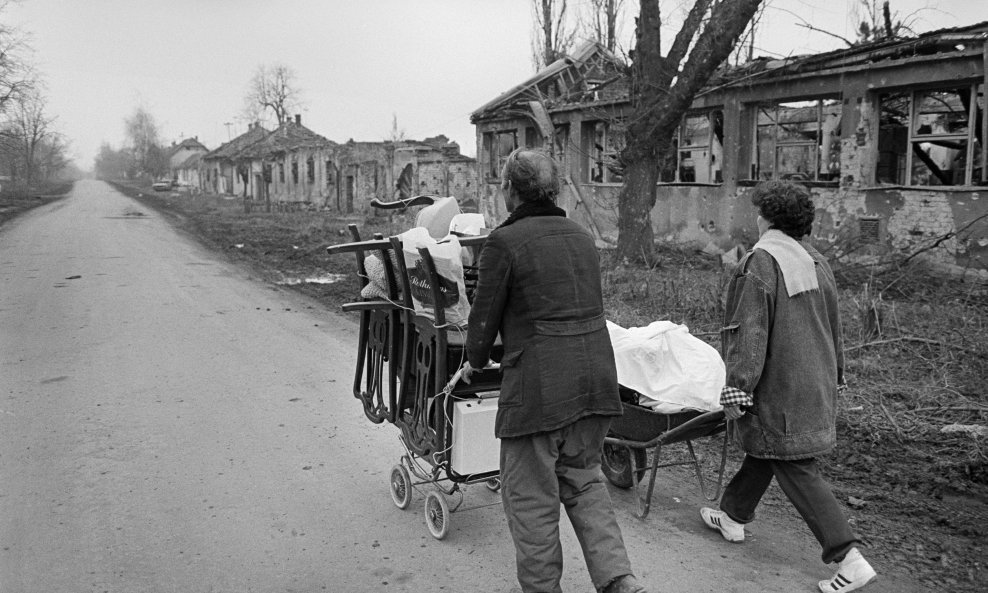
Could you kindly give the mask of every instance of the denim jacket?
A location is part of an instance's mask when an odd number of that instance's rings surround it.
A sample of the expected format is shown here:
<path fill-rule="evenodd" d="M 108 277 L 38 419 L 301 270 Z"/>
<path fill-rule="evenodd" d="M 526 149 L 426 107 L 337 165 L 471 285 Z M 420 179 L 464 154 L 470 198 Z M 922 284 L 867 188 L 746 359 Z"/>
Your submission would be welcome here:
<path fill-rule="evenodd" d="M 495 432 L 499 438 L 516 437 L 558 429 L 589 415 L 621 415 L 614 356 L 604 316 L 598 251 L 590 234 L 578 224 L 560 216 L 527 217 L 492 231 L 478 257 L 479 279 L 469 318 L 467 353 L 470 364 L 479 369 L 488 359 L 490 348 L 499 332 L 505 350 L 500 364 L 503 372 Z"/>
<path fill-rule="evenodd" d="M 753 404 L 737 422 L 738 433 L 745 451 L 755 457 L 788 460 L 815 457 L 828 452 L 834 447 L 836 439 L 835 422 L 838 385 L 843 383 L 843 348 L 836 285 L 832 272 L 825 258 L 810 245 L 802 243 L 814 261 L 819 288 L 789 296 L 780 269 L 771 255 L 759 249 L 749 252 L 738 265 L 729 284 L 722 337 L 723 354 L 727 369 L 727 385 L 753 395 Z"/>

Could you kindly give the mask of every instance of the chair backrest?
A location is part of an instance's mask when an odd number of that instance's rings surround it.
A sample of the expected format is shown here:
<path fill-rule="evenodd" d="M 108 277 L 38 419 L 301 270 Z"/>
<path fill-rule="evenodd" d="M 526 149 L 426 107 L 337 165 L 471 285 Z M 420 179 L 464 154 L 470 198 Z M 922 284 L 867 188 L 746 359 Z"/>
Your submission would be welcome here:
<path fill-rule="evenodd" d="M 432 256 L 428 248 L 419 247 L 418 250 L 428 277 L 432 296 L 432 308 L 436 327 L 440 328 L 445 326 L 446 322 L 444 305 L 445 299 L 441 289 L 442 284 Z"/>

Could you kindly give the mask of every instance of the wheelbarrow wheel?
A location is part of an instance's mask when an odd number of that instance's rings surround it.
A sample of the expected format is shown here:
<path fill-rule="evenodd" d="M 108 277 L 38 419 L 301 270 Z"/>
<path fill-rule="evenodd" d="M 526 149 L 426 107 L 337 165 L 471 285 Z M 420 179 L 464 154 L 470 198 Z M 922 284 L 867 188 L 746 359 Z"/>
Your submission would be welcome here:
<path fill-rule="evenodd" d="M 645 449 L 633 448 L 621 445 L 613 445 L 605 443 L 603 447 L 602 464 L 602 470 L 606 478 L 615 486 L 626 489 L 632 487 L 634 483 L 632 472 L 631 459 L 634 454 L 635 468 L 644 469 L 647 463 L 647 454 Z"/>
<path fill-rule="evenodd" d="M 443 496 L 439 492 L 432 491 L 427 494 L 425 502 L 425 517 L 428 528 L 432 536 L 438 540 L 442 540 L 448 534 L 449 526 L 450 512 L 448 504 Z"/>
<path fill-rule="evenodd" d="M 408 471 L 402 464 L 397 464 L 391 469 L 390 486 L 390 491 L 394 504 L 400 509 L 404 510 L 408 508 L 411 502 L 412 496 L 412 489 L 410 476 Z"/>
<path fill-rule="evenodd" d="M 501 482 L 500 478 L 491 478 L 485 481 L 486 486 L 490 491 L 495 492 L 499 491 L 501 487 Z"/>

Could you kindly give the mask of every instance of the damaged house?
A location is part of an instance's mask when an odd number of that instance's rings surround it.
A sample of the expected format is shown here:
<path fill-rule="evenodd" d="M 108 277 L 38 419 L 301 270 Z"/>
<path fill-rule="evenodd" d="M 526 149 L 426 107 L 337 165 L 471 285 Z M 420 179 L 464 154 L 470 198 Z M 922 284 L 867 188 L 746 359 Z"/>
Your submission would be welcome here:
<path fill-rule="evenodd" d="M 233 157 L 246 180 L 245 198 L 270 210 L 270 205 L 285 209 L 304 209 L 322 206 L 326 199 L 327 171 L 331 171 L 331 159 L 337 144 L 303 126 L 300 115 L 296 115 L 294 120 L 284 121 L 278 128 L 256 141 L 241 148 Z"/>
<path fill-rule="evenodd" d="M 208 152 L 208 148 L 198 141 L 198 137 L 184 139 L 178 143 L 173 142 L 167 153 L 169 166 L 170 178 L 183 185 L 192 185 L 198 187 L 198 175 L 190 174 L 194 170 L 190 165 L 198 167 L 198 157 Z M 195 183 L 192 183 L 194 177 Z"/>
<path fill-rule="evenodd" d="M 284 210 L 328 209 L 347 214 L 358 212 L 377 213 L 370 205 L 372 200 L 387 201 L 420 194 L 460 197 L 461 207 L 476 208 L 476 160 L 460 154 L 458 145 L 443 135 L 421 141 L 410 140 L 336 143 L 303 126 L 298 114 L 294 121 L 286 121 L 273 131 L 264 130 L 259 124 L 253 124 L 247 133 L 203 156 L 203 185 L 206 192 L 234 195 L 245 198 L 245 207 Z"/>
<path fill-rule="evenodd" d="M 812 237 L 833 252 L 872 255 L 894 252 L 921 255 L 946 267 L 988 275 L 988 155 L 983 148 L 988 131 L 984 90 L 988 81 L 988 22 L 975 25 L 932 32 L 909 39 L 887 40 L 821 54 L 777 60 L 761 59 L 719 72 L 695 98 L 677 133 L 677 167 L 662 178 L 651 220 L 657 238 L 727 249 L 739 243 L 751 246 L 757 235 L 754 210 L 745 196 L 751 186 L 764 179 L 791 179 L 809 186 L 818 210 Z M 622 182 L 619 154 L 624 145 L 624 122 L 631 113 L 625 64 L 598 45 L 592 44 L 552 64 L 474 112 L 481 177 L 480 210 L 495 221 L 506 215 L 498 193 L 500 167 L 508 153 L 517 146 L 544 147 L 562 163 L 565 183 L 559 204 L 604 242 L 616 240 L 617 198 Z"/>
<path fill-rule="evenodd" d="M 258 123 L 250 123 L 246 132 L 210 151 L 202 155 L 200 159 L 200 177 L 201 189 L 207 194 L 230 195 L 245 195 L 248 180 L 245 176 L 238 174 L 239 154 L 242 149 L 264 138 L 269 132 Z"/>
<path fill-rule="evenodd" d="M 335 183 L 330 183 L 326 205 L 344 213 L 364 212 L 376 213 L 369 205 L 375 199 L 385 202 L 421 194 L 444 196 L 457 196 L 463 209 L 476 208 L 477 171 L 475 159 L 460 154 L 459 145 L 442 135 L 420 141 L 408 140 L 373 142 L 356 142 L 352 139 L 336 148 L 333 163 L 335 170 Z"/>

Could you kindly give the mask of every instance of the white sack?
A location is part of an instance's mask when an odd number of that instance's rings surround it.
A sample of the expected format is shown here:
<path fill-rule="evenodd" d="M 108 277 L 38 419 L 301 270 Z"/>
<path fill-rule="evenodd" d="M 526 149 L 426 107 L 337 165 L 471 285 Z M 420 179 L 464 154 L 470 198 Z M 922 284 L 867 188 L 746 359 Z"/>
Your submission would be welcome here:
<path fill-rule="evenodd" d="M 466 297 L 460 243 L 455 236 L 439 243 L 431 237 L 428 230 L 422 227 L 416 227 L 400 235 L 404 260 L 408 273 L 413 305 L 417 314 L 435 320 L 433 309 L 435 305 L 431 287 L 430 278 L 418 252 L 419 247 L 428 248 L 440 278 L 443 302 L 438 305 L 444 307 L 445 323 L 456 326 L 466 325 L 469 314 L 469 304 Z"/>
<path fill-rule="evenodd" d="M 426 227 L 431 237 L 438 240 L 444 238 L 449 232 L 451 222 L 456 215 L 460 213 L 460 209 L 456 200 L 454 197 L 445 197 L 434 200 L 434 203 L 423 208 L 417 213 L 415 227 Z"/>
<path fill-rule="evenodd" d="M 608 321 L 607 325 L 612 343 L 617 367 L 618 383 L 643 395 L 640 404 L 665 412 L 686 408 L 714 411 L 721 409 L 719 398 L 726 379 L 726 369 L 720 355 L 715 348 L 690 334 L 687 327 L 667 321 L 657 321 L 644 328 L 639 327 L 626 329 Z"/>

